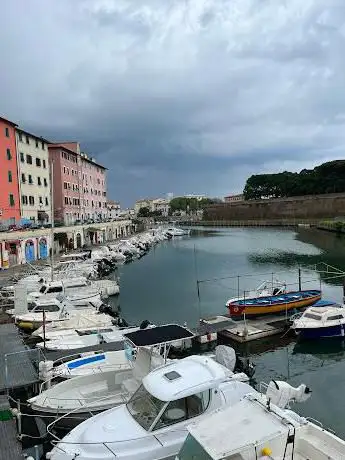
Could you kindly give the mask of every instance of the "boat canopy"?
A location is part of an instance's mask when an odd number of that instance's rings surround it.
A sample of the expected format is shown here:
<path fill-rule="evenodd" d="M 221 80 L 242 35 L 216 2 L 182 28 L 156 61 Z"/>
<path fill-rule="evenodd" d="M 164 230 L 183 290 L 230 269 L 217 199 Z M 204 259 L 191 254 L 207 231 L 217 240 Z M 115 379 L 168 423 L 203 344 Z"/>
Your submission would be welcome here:
<path fill-rule="evenodd" d="M 293 419 L 285 422 L 284 418 L 266 411 L 264 407 L 249 398 L 244 399 L 228 409 L 219 410 L 210 415 L 205 420 L 191 424 L 188 428 L 189 433 L 197 442 L 209 455 L 211 460 L 219 460 L 227 458 L 243 458 L 239 454 L 246 455 L 256 453 L 255 446 L 270 446 L 270 441 L 274 441 L 277 437 L 284 436 L 286 440 L 289 433 L 289 423 L 293 426 L 299 423 Z M 182 455 L 180 458 L 189 458 Z M 183 454 L 183 447 L 180 453 Z M 275 410 L 279 413 L 279 409 Z"/>
<path fill-rule="evenodd" d="M 194 334 L 188 329 L 182 326 L 175 324 L 171 324 L 167 325 L 159 326 L 153 328 L 143 329 L 134 332 L 128 333 L 123 335 L 125 340 L 129 341 L 132 346 L 137 347 L 150 346 L 154 346 L 162 344 L 168 344 L 180 340 L 190 339 L 194 337 Z"/>

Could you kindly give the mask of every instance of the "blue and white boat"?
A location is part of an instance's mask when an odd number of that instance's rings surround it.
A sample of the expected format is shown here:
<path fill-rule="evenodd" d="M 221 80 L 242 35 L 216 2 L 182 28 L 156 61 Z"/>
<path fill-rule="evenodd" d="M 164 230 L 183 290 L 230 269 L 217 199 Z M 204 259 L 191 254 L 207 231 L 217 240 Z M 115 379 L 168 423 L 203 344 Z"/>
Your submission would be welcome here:
<path fill-rule="evenodd" d="M 292 328 L 300 338 L 309 339 L 315 339 L 335 337 L 345 338 L 345 308 L 334 306 L 319 307 L 311 306 L 301 316 L 293 321 Z"/>

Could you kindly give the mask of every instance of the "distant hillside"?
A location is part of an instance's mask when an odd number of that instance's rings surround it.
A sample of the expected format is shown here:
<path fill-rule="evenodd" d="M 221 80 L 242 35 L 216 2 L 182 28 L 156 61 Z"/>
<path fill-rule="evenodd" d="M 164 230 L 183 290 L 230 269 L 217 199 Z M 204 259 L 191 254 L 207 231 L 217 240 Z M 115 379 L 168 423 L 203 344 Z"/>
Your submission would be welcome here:
<path fill-rule="evenodd" d="M 253 175 L 248 178 L 243 192 L 246 200 L 253 199 L 287 197 L 345 192 L 345 160 L 338 160 L 327 162 L 320 165 L 311 170 L 305 169 L 298 173 L 285 171 L 281 173 Z"/>

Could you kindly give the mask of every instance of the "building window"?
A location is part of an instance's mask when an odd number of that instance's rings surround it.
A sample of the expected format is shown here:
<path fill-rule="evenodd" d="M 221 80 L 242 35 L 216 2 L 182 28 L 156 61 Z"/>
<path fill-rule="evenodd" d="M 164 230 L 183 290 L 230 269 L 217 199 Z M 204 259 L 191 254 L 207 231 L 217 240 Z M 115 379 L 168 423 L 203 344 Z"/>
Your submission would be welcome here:
<path fill-rule="evenodd" d="M 9 128 L 7 127 L 5 127 L 5 135 L 8 139 L 10 137 L 9 130 Z"/>
<path fill-rule="evenodd" d="M 20 160 L 23 164 L 25 160 L 24 153 L 23 152 L 20 152 Z"/>
<path fill-rule="evenodd" d="M 14 196 L 13 194 L 9 194 L 9 205 L 12 207 L 15 205 Z"/>
<path fill-rule="evenodd" d="M 37 167 L 41 167 L 41 159 L 40 158 L 36 158 L 36 165 Z"/>
<path fill-rule="evenodd" d="M 42 150 L 45 150 L 45 144 L 43 140 L 41 143 Z M 43 159 L 43 161 L 44 161 L 44 160 Z"/>
<path fill-rule="evenodd" d="M 47 187 L 48 185 L 47 179 L 45 177 L 44 179 L 44 186 Z"/>
<path fill-rule="evenodd" d="M 10 171 L 8 171 L 8 182 L 11 183 L 12 181 L 12 172 Z"/>
<path fill-rule="evenodd" d="M 39 177 L 37 177 L 37 181 L 39 187 L 40 186 L 42 185 L 41 181 L 41 178 Z"/>
<path fill-rule="evenodd" d="M 29 196 L 29 203 L 30 205 L 34 205 L 35 203 L 34 196 Z"/>
<path fill-rule="evenodd" d="M 38 140 L 36 138 L 35 143 L 36 148 L 38 148 L 39 144 Z"/>
<path fill-rule="evenodd" d="M 23 205 L 27 205 L 28 203 L 28 197 L 26 195 L 22 195 L 22 203 Z"/>
<path fill-rule="evenodd" d="M 21 143 L 23 141 L 22 137 L 22 133 L 20 132 L 18 132 L 18 138 Z"/>
<path fill-rule="evenodd" d="M 11 152 L 9 148 L 8 147 L 6 151 L 7 157 L 7 159 L 10 160 L 12 159 Z"/>
<path fill-rule="evenodd" d="M 43 166 L 43 168 L 46 169 L 46 160 L 44 159 L 42 160 Z"/>
<path fill-rule="evenodd" d="M 99 207 L 101 208 L 102 207 L 102 203 L 100 201 L 99 203 Z"/>
<path fill-rule="evenodd" d="M 64 182 L 64 188 L 66 191 L 68 187 L 67 182 Z"/>
<path fill-rule="evenodd" d="M 65 196 L 65 205 L 68 205 L 69 204 L 68 197 Z"/>
<path fill-rule="evenodd" d="M 30 164 L 31 166 L 32 162 L 32 156 L 27 154 L 26 156 L 26 160 L 27 164 Z"/>
<path fill-rule="evenodd" d="M 26 142 L 29 146 L 30 143 L 29 138 L 30 137 L 26 135 Z"/>
<path fill-rule="evenodd" d="M 49 202 L 48 204 L 48 199 L 49 198 L 45 197 L 45 205 L 48 206 Z"/>
<path fill-rule="evenodd" d="M 21 179 L 22 183 L 25 183 L 26 182 L 26 178 L 24 173 L 21 174 Z"/>
<path fill-rule="evenodd" d="M 33 184 L 32 174 L 31 176 L 29 173 L 28 178 L 28 180 L 29 184 Z"/>
<path fill-rule="evenodd" d="M 39 204 L 42 204 L 43 206 L 43 199 L 40 195 L 39 197 Z"/>

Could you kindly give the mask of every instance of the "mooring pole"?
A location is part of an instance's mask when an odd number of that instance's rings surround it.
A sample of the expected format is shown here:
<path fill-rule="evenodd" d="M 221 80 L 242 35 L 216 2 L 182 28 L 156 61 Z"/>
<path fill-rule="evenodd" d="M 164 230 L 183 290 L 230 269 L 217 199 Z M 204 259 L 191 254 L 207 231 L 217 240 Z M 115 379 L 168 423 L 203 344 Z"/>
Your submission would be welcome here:
<path fill-rule="evenodd" d="M 345 277 L 343 280 L 343 301 L 345 304 Z"/>
<path fill-rule="evenodd" d="M 301 276 L 301 269 L 299 266 L 298 271 L 298 277 L 299 287 L 299 291 L 303 290 L 302 289 Z"/>
<path fill-rule="evenodd" d="M 44 347 L 44 351 L 46 348 L 46 321 L 45 308 L 43 308 L 43 313 L 42 311 L 43 317 L 43 335 Z"/>

